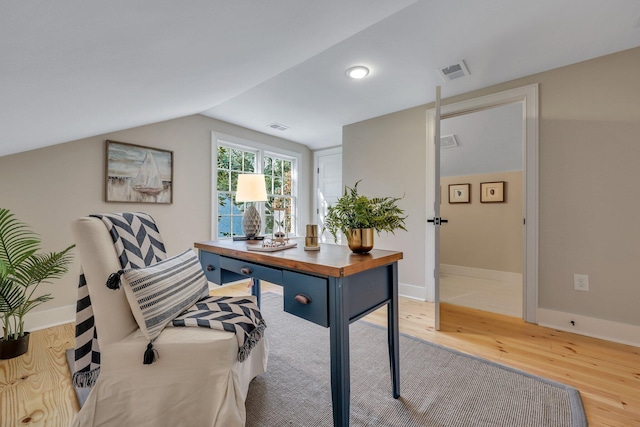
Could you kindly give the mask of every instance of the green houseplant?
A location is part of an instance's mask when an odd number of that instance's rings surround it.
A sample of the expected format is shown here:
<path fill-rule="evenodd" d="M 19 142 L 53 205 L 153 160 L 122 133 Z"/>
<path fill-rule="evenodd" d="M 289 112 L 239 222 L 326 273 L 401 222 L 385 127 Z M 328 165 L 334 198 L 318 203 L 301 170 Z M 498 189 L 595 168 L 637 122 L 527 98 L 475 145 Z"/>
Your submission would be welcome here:
<path fill-rule="evenodd" d="M 382 231 L 394 233 L 398 229 L 406 231 L 404 211 L 397 206 L 396 202 L 402 198 L 394 197 L 378 197 L 370 198 L 358 193 L 358 185 L 361 180 L 352 187 L 345 186 L 345 190 L 343 196 L 339 198 L 335 204 L 329 206 L 324 224 L 324 229 L 328 230 L 336 240 L 340 231 L 346 236 L 350 249 L 357 253 L 365 253 L 373 249 L 373 229 L 379 235 Z"/>
<path fill-rule="evenodd" d="M 41 283 L 51 283 L 51 280 L 60 278 L 68 271 L 68 267 L 72 260 L 71 250 L 75 245 L 70 246 L 60 252 L 52 252 L 45 254 L 39 254 L 41 242 L 40 237 L 25 224 L 16 219 L 8 209 L 0 208 L 0 314 L 3 323 L 4 333 L 0 342 L 0 358 L 9 358 L 17 356 L 27 351 L 28 345 L 28 332 L 24 332 L 24 317 L 29 311 L 43 303 L 52 299 L 51 294 L 35 295 L 36 291 Z"/>

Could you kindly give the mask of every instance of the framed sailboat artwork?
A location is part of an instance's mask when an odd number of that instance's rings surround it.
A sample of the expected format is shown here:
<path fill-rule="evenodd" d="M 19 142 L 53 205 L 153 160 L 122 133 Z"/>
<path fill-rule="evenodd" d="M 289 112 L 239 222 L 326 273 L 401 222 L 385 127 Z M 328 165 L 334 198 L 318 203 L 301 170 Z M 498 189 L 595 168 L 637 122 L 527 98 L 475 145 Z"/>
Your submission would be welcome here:
<path fill-rule="evenodd" d="M 165 150 L 133 144 L 106 140 L 106 186 L 105 195 L 107 202 L 122 202 L 171 204 L 173 200 L 173 152 Z"/>

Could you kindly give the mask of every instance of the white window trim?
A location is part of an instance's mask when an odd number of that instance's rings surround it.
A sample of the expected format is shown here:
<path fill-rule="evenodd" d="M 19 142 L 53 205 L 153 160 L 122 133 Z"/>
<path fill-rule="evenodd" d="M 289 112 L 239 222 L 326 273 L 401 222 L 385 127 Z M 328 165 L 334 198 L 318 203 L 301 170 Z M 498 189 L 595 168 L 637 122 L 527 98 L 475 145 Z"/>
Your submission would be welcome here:
<path fill-rule="evenodd" d="M 210 219 L 211 229 L 211 240 L 218 240 L 218 211 L 217 204 L 212 203 L 215 199 L 217 191 L 217 173 L 214 173 L 217 163 L 217 153 L 218 141 L 222 141 L 227 145 L 236 145 L 242 149 L 250 148 L 257 150 L 256 164 L 258 164 L 262 173 L 264 154 L 270 154 L 277 157 L 289 157 L 295 161 L 292 191 L 297 201 L 295 205 L 294 213 L 296 220 L 294 230 L 300 230 L 300 216 L 299 173 L 299 168 L 301 167 L 302 153 L 268 145 L 239 137 L 218 132 L 211 132 L 211 168 L 210 172 L 211 180 L 211 190 L 210 197 L 211 215 Z"/>

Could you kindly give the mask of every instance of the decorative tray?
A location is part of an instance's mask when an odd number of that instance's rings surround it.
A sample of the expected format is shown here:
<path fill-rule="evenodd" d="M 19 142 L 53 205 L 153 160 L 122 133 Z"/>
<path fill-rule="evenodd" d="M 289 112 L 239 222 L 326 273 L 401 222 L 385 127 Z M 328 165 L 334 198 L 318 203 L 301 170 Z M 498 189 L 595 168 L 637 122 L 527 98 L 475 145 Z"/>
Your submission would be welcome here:
<path fill-rule="evenodd" d="M 278 246 L 262 246 L 262 244 L 246 244 L 247 250 L 254 251 L 269 252 L 273 252 L 287 249 L 292 248 L 297 246 L 297 242 L 293 242 Z"/>

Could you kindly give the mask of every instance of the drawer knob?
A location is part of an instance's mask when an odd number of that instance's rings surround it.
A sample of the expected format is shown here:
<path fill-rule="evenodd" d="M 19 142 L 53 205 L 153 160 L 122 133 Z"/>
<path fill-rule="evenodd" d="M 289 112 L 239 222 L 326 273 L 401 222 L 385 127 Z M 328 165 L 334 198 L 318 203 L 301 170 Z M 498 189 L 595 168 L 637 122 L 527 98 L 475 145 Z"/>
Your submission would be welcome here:
<path fill-rule="evenodd" d="M 209 271 L 214 271 L 215 269 L 216 268 L 212 265 L 207 265 L 206 270 Z"/>
<path fill-rule="evenodd" d="M 250 275 L 252 273 L 252 269 L 248 267 L 242 267 L 240 270 L 241 273 L 246 275 Z"/>
<path fill-rule="evenodd" d="M 312 299 L 308 296 L 303 294 L 296 294 L 294 299 L 298 302 L 305 305 L 311 303 Z"/>

